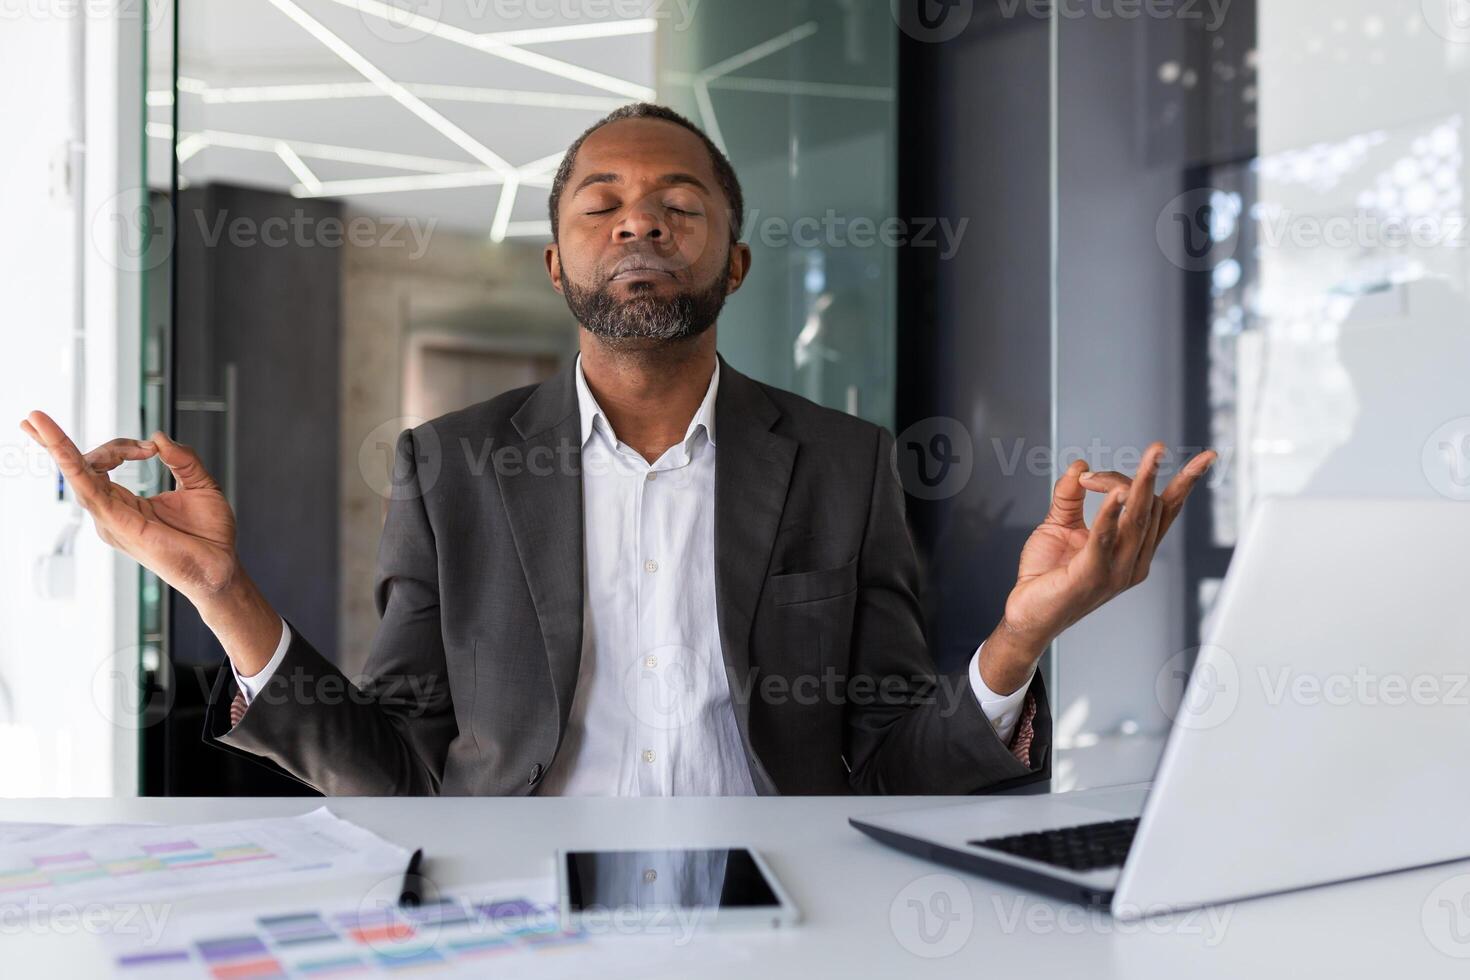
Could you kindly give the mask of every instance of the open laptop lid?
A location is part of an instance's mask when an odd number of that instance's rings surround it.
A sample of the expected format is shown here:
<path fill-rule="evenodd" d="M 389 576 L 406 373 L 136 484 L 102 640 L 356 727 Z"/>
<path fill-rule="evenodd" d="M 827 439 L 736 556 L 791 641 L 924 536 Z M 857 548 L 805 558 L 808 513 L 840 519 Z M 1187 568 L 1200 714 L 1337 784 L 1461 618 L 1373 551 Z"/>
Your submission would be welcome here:
<path fill-rule="evenodd" d="M 1470 740 L 1470 633 L 1465 612 L 1470 594 L 1470 503 L 1291 498 L 1262 501 L 1229 569 L 1206 644 L 1201 648 L 1114 897 L 1113 914 L 1128 918 L 1470 857 L 1470 780 L 1465 759 Z"/>

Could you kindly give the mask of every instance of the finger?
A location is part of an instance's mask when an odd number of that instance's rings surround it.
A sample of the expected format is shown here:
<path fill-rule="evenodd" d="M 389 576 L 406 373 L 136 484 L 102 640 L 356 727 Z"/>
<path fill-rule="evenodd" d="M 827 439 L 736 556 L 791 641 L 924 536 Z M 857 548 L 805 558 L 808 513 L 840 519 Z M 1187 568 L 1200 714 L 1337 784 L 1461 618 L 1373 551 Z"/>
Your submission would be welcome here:
<path fill-rule="evenodd" d="M 150 441 L 144 441 L 121 438 L 116 438 L 90 451 L 84 458 L 85 464 L 98 473 L 111 471 L 126 461 L 149 459 L 157 453 L 156 445 Z"/>
<path fill-rule="evenodd" d="M 1071 464 L 1056 483 L 1051 507 L 1047 517 L 1048 522 L 1068 527 L 1084 528 L 1084 508 L 1086 493 L 1078 479 L 1086 473 L 1088 463 L 1083 460 L 1076 460 Z"/>
<path fill-rule="evenodd" d="M 52 457 L 81 505 L 89 510 L 105 501 L 105 478 L 99 478 L 88 470 L 84 458 L 73 442 L 57 424 L 45 412 L 33 411 L 26 418 L 30 434 Z"/>
<path fill-rule="evenodd" d="M 1161 498 L 1156 497 L 1152 503 L 1150 520 L 1144 541 L 1134 566 L 1130 587 L 1139 584 L 1147 578 L 1151 568 L 1151 563 L 1161 538 L 1160 532 L 1165 506 Z"/>
<path fill-rule="evenodd" d="M 1145 541 L 1155 497 L 1153 492 L 1160 460 L 1166 450 L 1162 443 L 1155 442 L 1145 450 L 1135 476 L 1121 492 L 1125 500 L 1124 509 L 1119 521 L 1118 541 L 1115 548 L 1111 582 L 1117 591 L 1125 590 L 1132 583 L 1135 567 Z"/>
<path fill-rule="evenodd" d="M 1105 493 L 1118 489 L 1127 490 L 1132 486 L 1132 479 L 1124 474 L 1116 471 L 1098 471 L 1083 473 L 1080 478 L 1080 482 L 1084 489 L 1094 492 Z"/>
<path fill-rule="evenodd" d="M 1149 446 L 1145 452 L 1138 471 L 1130 486 L 1124 514 L 1124 526 L 1132 534 L 1137 535 L 1139 545 L 1150 521 L 1159 464 L 1167 449 L 1162 442 L 1155 442 Z"/>
<path fill-rule="evenodd" d="M 44 448 L 49 452 L 61 468 L 64 475 L 83 472 L 85 465 L 82 455 L 72 441 L 58 425 L 45 413 L 33 410 L 22 423 L 23 429 Z"/>
<path fill-rule="evenodd" d="M 1165 511 L 1162 517 L 1159 535 L 1161 540 L 1167 533 L 1169 528 L 1182 509 L 1187 499 L 1200 479 L 1209 471 L 1218 458 L 1218 454 L 1213 450 L 1208 450 L 1193 457 L 1170 482 L 1166 487 L 1161 497 L 1165 505 Z"/>
<path fill-rule="evenodd" d="M 174 441 L 161 431 L 155 433 L 153 439 L 157 447 L 159 457 L 170 470 L 179 488 L 186 489 L 218 489 L 218 485 L 204 467 L 193 449 Z"/>
<path fill-rule="evenodd" d="M 1083 566 L 1094 581 L 1101 584 L 1111 579 L 1114 563 L 1114 556 L 1119 530 L 1119 520 L 1126 496 L 1120 489 L 1108 493 L 1093 522 L 1087 542 L 1082 551 Z"/>

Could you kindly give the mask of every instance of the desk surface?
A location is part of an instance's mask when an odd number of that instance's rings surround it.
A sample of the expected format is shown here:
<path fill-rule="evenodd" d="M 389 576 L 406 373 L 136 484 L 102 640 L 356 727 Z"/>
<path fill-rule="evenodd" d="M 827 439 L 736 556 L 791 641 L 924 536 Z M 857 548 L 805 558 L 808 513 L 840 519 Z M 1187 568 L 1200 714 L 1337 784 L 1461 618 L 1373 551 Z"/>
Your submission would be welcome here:
<path fill-rule="evenodd" d="M 749 933 L 750 961 L 711 961 L 702 975 L 712 977 L 885 977 L 938 976 L 1039 978 L 1308 976 L 1396 978 L 1465 977 L 1470 971 L 1470 861 L 1242 903 L 1208 912 L 1128 924 L 900 855 L 865 838 L 847 825 L 847 817 L 919 806 L 964 803 L 951 798 L 577 799 L 345 798 L 328 801 L 333 811 L 407 847 L 424 846 L 427 874 L 441 885 L 551 873 L 551 854 L 559 847 L 643 847 L 744 844 L 761 849 L 802 910 L 805 922 L 794 931 Z M 72 823 L 132 821 L 191 822 L 303 813 L 321 804 L 305 799 L 0 800 L 0 820 Z M 100 945 L 6 926 L 4 974 L 17 977 L 97 975 L 106 965 Z M 950 913 L 944 932 L 935 916 L 920 924 L 916 909 Z M 217 896 L 192 902 L 202 908 L 243 899 Z"/>

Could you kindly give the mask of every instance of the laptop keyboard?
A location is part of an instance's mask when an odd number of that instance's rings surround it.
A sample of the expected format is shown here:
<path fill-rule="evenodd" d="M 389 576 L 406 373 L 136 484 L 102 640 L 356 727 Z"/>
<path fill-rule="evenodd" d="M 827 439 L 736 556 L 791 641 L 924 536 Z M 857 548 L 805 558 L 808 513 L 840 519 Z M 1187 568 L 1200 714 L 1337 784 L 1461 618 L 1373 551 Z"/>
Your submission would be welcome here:
<path fill-rule="evenodd" d="M 1023 834 L 969 841 L 972 846 L 987 848 L 1076 871 L 1086 871 L 1121 866 L 1131 845 L 1139 823 L 1138 817 Z"/>

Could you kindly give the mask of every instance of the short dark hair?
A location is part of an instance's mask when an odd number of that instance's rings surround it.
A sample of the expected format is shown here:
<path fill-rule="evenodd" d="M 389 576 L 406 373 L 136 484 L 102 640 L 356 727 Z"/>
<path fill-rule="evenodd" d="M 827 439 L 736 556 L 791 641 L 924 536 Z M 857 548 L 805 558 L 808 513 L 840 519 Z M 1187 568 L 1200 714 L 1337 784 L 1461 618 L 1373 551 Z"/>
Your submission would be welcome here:
<path fill-rule="evenodd" d="M 737 241 L 742 233 L 744 208 L 743 193 L 737 176 L 727 157 L 703 131 L 687 118 L 670 108 L 656 104 L 641 102 L 622 106 L 595 123 L 580 135 L 569 147 L 556 173 L 550 193 L 549 206 L 553 242 L 558 240 L 559 224 L 558 214 L 561 197 L 575 165 L 578 154 L 586 139 L 600 129 L 614 122 L 631 119 L 658 119 L 678 125 L 697 135 L 710 154 L 717 180 L 730 206 L 732 239 Z"/>

